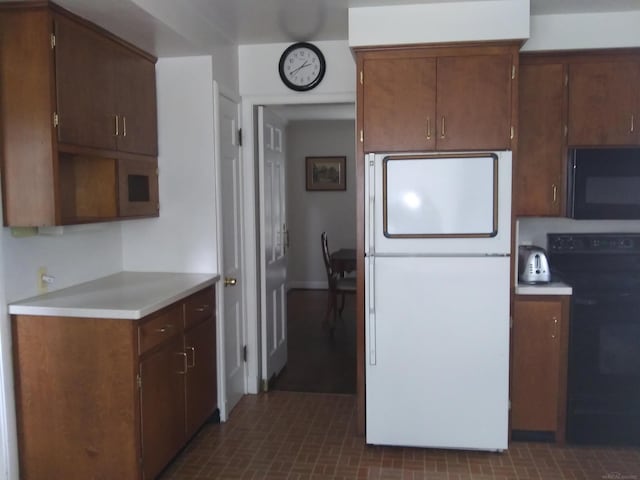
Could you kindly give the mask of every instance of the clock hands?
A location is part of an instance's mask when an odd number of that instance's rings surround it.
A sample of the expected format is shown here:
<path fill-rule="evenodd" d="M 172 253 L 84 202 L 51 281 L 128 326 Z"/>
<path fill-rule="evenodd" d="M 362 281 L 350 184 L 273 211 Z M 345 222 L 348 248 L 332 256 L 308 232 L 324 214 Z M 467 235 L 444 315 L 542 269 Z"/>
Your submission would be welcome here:
<path fill-rule="evenodd" d="M 293 70 L 289 72 L 291 76 L 292 75 L 295 74 L 304 67 L 310 66 L 312 65 L 305 60 L 305 62 L 300 66 Z"/>

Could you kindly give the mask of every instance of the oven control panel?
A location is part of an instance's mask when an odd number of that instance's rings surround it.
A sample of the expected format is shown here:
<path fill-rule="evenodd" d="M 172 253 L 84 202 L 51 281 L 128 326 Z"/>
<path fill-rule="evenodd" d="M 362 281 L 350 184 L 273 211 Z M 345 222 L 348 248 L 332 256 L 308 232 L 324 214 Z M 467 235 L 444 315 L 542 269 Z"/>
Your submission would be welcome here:
<path fill-rule="evenodd" d="M 568 234 L 559 234 L 551 233 L 547 235 L 548 251 L 552 253 L 623 253 L 627 254 L 632 253 L 640 253 L 640 234 L 630 233 L 611 234 L 605 233 L 589 234 L 591 233 L 579 234 L 574 233 Z"/>

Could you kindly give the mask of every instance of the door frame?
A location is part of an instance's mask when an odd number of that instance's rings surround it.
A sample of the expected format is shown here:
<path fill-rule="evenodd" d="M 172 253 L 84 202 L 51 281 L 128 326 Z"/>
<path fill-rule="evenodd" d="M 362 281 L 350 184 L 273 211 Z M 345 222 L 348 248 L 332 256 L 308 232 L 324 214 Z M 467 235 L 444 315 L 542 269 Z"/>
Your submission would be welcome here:
<path fill-rule="evenodd" d="M 247 393 L 256 394 L 261 391 L 261 316 L 260 307 L 261 303 L 259 277 L 260 279 L 259 230 L 259 196 L 260 186 L 258 177 L 257 132 L 257 106 L 320 104 L 343 103 L 356 103 L 355 91 L 353 94 L 329 94 L 261 96 L 246 96 L 242 97 L 243 139 L 243 151 L 242 160 L 244 176 L 243 190 L 245 213 L 243 226 L 245 243 L 245 257 L 246 319 L 245 329 L 248 349 L 247 368 Z"/>

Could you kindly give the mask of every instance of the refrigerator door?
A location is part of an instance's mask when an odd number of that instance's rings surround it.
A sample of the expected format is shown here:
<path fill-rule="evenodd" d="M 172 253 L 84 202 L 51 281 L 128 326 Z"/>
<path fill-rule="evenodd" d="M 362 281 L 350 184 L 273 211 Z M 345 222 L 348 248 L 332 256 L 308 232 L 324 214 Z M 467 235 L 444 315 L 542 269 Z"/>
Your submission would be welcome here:
<path fill-rule="evenodd" d="M 365 185 L 367 222 L 366 243 L 367 253 L 378 255 L 448 255 L 507 254 L 510 250 L 511 220 L 511 151 L 488 153 L 417 154 L 403 155 L 370 154 Z"/>
<path fill-rule="evenodd" d="M 509 257 L 369 257 L 367 261 L 367 321 L 365 326 L 366 362 L 366 442 L 372 444 L 488 450 L 504 450 L 508 445 L 509 294 Z"/>

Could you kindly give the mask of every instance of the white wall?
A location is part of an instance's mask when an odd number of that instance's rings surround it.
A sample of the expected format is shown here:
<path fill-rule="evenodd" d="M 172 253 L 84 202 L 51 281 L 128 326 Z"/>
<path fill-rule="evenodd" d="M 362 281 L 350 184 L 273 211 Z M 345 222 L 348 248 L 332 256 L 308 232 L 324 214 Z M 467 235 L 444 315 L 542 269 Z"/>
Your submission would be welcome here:
<path fill-rule="evenodd" d="M 636 47 L 640 46 L 640 1 L 637 11 L 588 14 L 540 15 L 531 17 L 531 37 L 523 46 L 522 51 L 543 51 L 550 50 L 585 49 Z"/>
<path fill-rule="evenodd" d="M 323 41 L 314 43 L 323 53 L 327 64 L 325 76 L 320 84 L 313 90 L 306 92 L 296 92 L 287 88 L 281 80 L 278 71 L 278 65 L 280 57 L 284 51 L 290 44 L 286 43 L 255 45 L 240 45 L 239 50 L 239 70 L 240 92 L 241 96 L 274 96 L 291 98 L 290 102 L 279 101 L 274 103 L 315 103 L 309 99 L 327 94 L 351 94 L 355 97 L 356 82 L 355 67 L 355 61 L 346 41 Z"/>
<path fill-rule="evenodd" d="M 296 121 L 288 123 L 287 132 L 287 203 L 291 248 L 289 252 L 288 277 L 289 288 L 327 288 L 326 273 L 322 258 L 320 236 L 323 231 L 327 231 L 330 250 L 356 247 L 356 189 L 355 166 L 355 120 L 322 120 L 318 121 Z M 347 191 L 306 191 L 305 186 L 306 173 L 305 168 L 305 156 L 346 156 L 347 184 Z"/>
<path fill-rule="evenodd" d="M 218 273 L 215 182 L 214 171 L 214 135 L 212 58 L 208 56 L 160 59 L 156 67 L 158 106 L 159 170 L 160 218 L 125 222 L 122 227 L 123 251 L 123 265 L 125 270 L 188 272 L 193 273 Z"/>
<path fill-rule="evenodd" d="M 530 9 L 529 0 L 478 0 L 463 2 L 437 2 L 429 4 L 349 8 L 349 44 L 353 47 L 371 45 L 385 45 L 497 40 L 514 39 L 525 39 L 529 37 L 529 23 Z"/>

